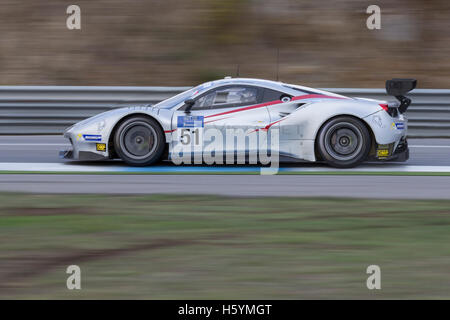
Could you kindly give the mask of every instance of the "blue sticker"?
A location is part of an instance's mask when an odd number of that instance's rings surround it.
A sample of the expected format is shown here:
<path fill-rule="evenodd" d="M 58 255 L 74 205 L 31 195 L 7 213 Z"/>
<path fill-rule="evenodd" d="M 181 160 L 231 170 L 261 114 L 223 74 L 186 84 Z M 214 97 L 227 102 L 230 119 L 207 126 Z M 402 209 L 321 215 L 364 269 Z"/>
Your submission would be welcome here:
<path fill-rule="evenodd" d="M 404 123 L 395 123 L 397 129 L 399 130 L 403 130 L 404 128 Z"/>
<path fill-rule="evenodd" d="M 86 134 L 84 135 L 83 136 L 84 140 L 87 141 L 100 141 L 102 140 L 102 136 L 100 135 L 92 135 Z"/>
<path fill-rule="evenodd" d="M 204 117 L 202 116 L 178 116 L 177 127 L 180 128 L 193 128 L 204 127 Z"/>

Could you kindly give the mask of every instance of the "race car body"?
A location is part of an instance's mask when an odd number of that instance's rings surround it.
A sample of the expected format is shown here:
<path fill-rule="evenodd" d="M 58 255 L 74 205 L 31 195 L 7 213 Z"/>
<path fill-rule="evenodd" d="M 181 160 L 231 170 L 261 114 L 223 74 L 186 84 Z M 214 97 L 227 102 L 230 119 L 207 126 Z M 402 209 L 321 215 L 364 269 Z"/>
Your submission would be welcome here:
<path fill-rule="evenodd" d="M 323 161 L 335 167 L 353 167 L 366 160 L 391 160 L 404 161 L 408 160 L 407 133 L 407 120 L 404 114 L 411 101 L 402 95 L 415 88 L 415 79 L 394 79 L 387 82 L 387 92 L 395 95 L 400 102 L 390 102 L 359 98 L 351 98 L 321 90 L 273 81 L 253 79 L 226 78 L 200 85 L 154 105 L 144 104 L 111 110 L 85 120 L 67 129 L 63 135 L 71 141 L 72 149 L 60 152 L 61 157 L 79 160 L 99 160 L 119 158 L 131 165 L 140 166 L 150 165 L 162 159 L 173 159 L 175 152 L 202 154 L 213 145 L 214 153 L 249 154 L 256 150 L 247 143 L 229 143 L 212 139 L 212 133 L 225 137 L 230 130 L 239 130 L 249 139 L 263 132 L 269 135 L 271 130 L 277 130 L 277 148 L 282 161 Z M 273 147 L 272 138 L 267 138 L 267 143 Z"/>

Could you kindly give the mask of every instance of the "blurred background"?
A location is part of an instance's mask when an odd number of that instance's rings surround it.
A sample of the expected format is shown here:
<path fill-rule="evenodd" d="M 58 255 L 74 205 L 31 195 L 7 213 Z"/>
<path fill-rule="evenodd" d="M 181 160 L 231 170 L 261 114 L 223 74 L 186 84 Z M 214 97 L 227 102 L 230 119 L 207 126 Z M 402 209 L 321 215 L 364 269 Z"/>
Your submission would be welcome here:
<path fill-rule="evenodd" d="M 239 64 L 240 76 L 275 79 L 277 55 L 279 50 L 279 79 L 286 82 L 322 87 L 383 87 L 386 79 L 394 77 L 416 77 L 421 88 L 450 88 L 450 2 L 443 0 L 400 0 L 396 1 L 332 0 L 313 1 L 299 0 L 168 0 L 134 1 L 112 0 L 45 1 L 1 0 L 0 5 L 0 85 L 130 85 L 146 86 L 191 85 L 229 75 L 235 76 Z M 81 30 L 68 30 L 66 26 L 66 8 L 74 3 L 81 7 Z M 367 7 L 374 3 L 381 7 L 381 30 L 370 30 L 366 27 Z"/>
<path fill-rule="evenodd" d="M 96 176 L 83 178 L 96 194 L 32 194 L 0 193 L 0 299 L 96 298 L 145 299 L 435 299 L 449 299 L 450 275 L 450 201 L 409 199 L 425 197 L 420 188 L 444 192 L 450 185 L 448 172 L 429 172 L 431 166 L 449 166 L 449 140 L 435 138 L 450 137 L 449 96 L 447 92 L 417 93 L 409 113 L 413 137 L 434 139 L 410 141 L 412 156 L 409 165 L 425 166 L 429 176 L 421 177 L 423 172 L 401 172 L 405 179 L 384 172 L 381 176 L 325 176 L 315 182 L 299 175 L 283 181 L 295 189 L 298 181 L 325 194 L 319 198 L 291 197 L 263 198 L 190 195 L 98 195 L 109 190 L 124 190 L 133 182 L 144 190 L 146 181 L 152 182 L 154 175 L 136 176 L 127 184 L 113 184 Z M 0 85 L 117 86 L 189 86 L 230 75 L 235 77 L 239 66 L 240 76 L 277 79 L 277 59 L 280 80 L 313 87 L 338 88 L 383 88 L 385 80 L 395 77 L 413 77 L 419 80 L 419 88 L 450 88 L 450 0 L 399 0 L 395 1 L 335 0 L 309 1 L 301 0 L 0 0 Z M 0 135 L 19 134 L 25 136 L 2 137 L 0 152 L 1 163 L 21 162 L 31 167 L 40 162 L 51 164 L 57 161 L 60 137 L 27 136 L 23 134 L 60 134 L 63 129 L 87 117 L 116 106 L 118 101 L 128 100 L 124 90 L 98 91 L 55 89 L 45 91 L 27 88 L 0 88 Z M 46 182 L 36 182 L 28 175 L 16 176 L 4 171 L 0 175 L 0 184 L 12 191 L 27 185 L 38 193 L 62 181 L 77 184 L 83 193 L 85 183 L 66 175 L 44 176 Z M 346 186 L 354 186 L 355 194 L 367 193 L 369 198 L 381 191 L 388 199 L 398 195 L 386 193 L 385 186 L 395 180 L 404 181 L 404 187 L 411 195 L 402 200 L 330 198 L 329 194 L 344 194 Z M 383 272 L 382 292 L 366 290 L 367 265 L 381 265 Z M 82 291 L 68 291 L 66 285 L 66 267 L 73 264 L 82 267 Z M 81 30 L 67 30 L 67 7 L 73 3 L 81 7 Z M 381 30 L 369 30 L 366 25 L 368 5 L 381 6 Z M 195 176 L 186 188 L 194 189 L 197 183 L 208 187 L 208 181 Z M 158 92 L 147 91 L 155 101 L 167 97 Z M 223 180 L 217 178 L 209 185 L 213 191 Z M 148 101 L 138 90 L 127 94 Z M 267 190 L 275 190 L 277 185 L 260 183 Z M 176 89 L 170 89 L 163 94 L 171 96 Z"/>

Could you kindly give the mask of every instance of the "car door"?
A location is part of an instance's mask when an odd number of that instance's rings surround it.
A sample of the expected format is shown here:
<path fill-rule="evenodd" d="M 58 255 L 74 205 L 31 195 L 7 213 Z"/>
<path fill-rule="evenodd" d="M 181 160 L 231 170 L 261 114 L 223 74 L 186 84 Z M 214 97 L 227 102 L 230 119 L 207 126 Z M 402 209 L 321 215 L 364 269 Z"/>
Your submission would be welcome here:
<path fill-rule="evenodd" d="M 244 85 L 227 85 L 214 88 L 200 95 L 194 99 L 195 103 L 189 113 L 186 113 L 186 105 L 175 111 L 172 120 L 172 129 L 174 133 L 174 138 L 172 143 L 185 153 L 203 154 L 205 150 L 224 153 L 231 152 L 245 153 L 253 150 L 258 146 L 250 142 L 250 135 L 256 134 L 257 130 L 266 126 L 270 123 L 270 115 L 265 105 L 261 103 L 263 96 L 263 89 L 256 86 Z M 240 134 L 240 138 L 227 139 L 227 133 L 229 137 L 233 134 Z M 241 138 L 244 131 L 245 137 Z"/>

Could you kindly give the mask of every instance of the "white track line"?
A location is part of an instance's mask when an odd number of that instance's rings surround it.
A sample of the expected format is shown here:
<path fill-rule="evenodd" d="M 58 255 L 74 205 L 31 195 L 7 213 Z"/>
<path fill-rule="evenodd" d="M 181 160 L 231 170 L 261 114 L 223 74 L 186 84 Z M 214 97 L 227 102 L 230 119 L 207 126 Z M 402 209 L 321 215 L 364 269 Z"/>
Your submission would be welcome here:
<path fill-rule="evenodd" d="M 435 145 L 411 145 L 408 147 L 417 148 L 450 148 L 450 146 L 444 146 L 446 145 L 441 146 Z"/>
<path fill-rule="evenodd" d="M 194 174 L 200 172 L 207 172 L 211 174 L 226 172 L 259 172 L 260 168 L 255 166 L 243 167 L 231 167 L 233 166 L 213 167 L 206 166 L 196 167 L 166 166 L 134 167 L 130 167 L 118 165 L 86 165 L 58 163 L 0 163 L 0 171 L 9 172 L 59 172 L 63 173 L 72 172 L 81 172 L 85 173 L 100 172 L 143 173 L 166 173 L 189 172 Z M 374 172 L 427 172 L 450 173 L 450 166 L 437 166 L 393 165 L 363 165 L 352 169 L 339 169 L 324 167 L 295 167 L 297 168 L 288 167 L 280 168 L 280 172 Z"/>

